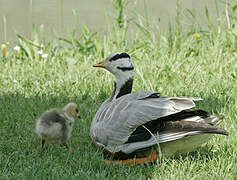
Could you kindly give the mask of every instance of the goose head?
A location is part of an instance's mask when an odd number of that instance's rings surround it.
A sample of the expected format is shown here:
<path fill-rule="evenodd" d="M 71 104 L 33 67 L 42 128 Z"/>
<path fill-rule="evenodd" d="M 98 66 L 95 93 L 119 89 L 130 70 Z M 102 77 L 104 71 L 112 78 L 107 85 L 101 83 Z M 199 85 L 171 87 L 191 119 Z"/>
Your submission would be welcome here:
<path fill-rule="evenodd" d="M 132 88 L 132 84 L 134 75 L 134 68 L 131 57 L 127 53 L 123 52 L 115 52 L 111 54 L 105 59 L 105 60 L 93 65 L 93 67 L 98 67 L 103 68 L 107 70 L 115 76 L 115 89 L 113 93 L 115 99 L 121 96 L 126 94 L 131 93 Z"/>
<path fill-rule="evenodd" d="M 127 53 L 123 52 L 115 52 L 111 54 L 105 59 L 105 60 L 98 63 L 92 66 L 95 67 L 99 67 L 104 68 L 113 74 L 116 78 L 127 77 L 127 79 L 132 78 L 133 78 L 134 67 L 133 66 L 131 58 Z"/>

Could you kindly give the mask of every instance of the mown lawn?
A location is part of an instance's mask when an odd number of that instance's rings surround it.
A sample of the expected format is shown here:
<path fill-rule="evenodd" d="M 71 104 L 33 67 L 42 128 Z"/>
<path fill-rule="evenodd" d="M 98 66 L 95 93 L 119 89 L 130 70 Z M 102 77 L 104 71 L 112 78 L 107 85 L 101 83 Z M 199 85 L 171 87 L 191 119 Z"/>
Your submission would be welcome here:
<path fill-rule="evenodd" d="M 132 38 L 126 35 L 127 28 L 126 23 L 122 28 L 114 24 L 114 29 L 101 36 L 94 34 L 86 28 L 78 30 L 81 34 L 80 36 L 72 33 L 68 39 L 55 37 L 55 42 L 47 41 L 46 37 L 40 36 L 35 28 L 30 40 L 18 35 L 20 51 L 8 47 L 8 55 L 1 54 L 0 63 L 0 173 L 0 179 L 148 179 L 237 179 L 237 140 L 236 136 L 237 122 L 237 88 L 236 84 L 237 74 L 237 18 L 236 14 L 229 12 L 230 23 L 223 17 L 218 25 L 208 24 L 204 27 L 195 26 L 185 31 L 179 25 L 170 27 L 166 34 L 158 34 L 155 29 L 147 27 L 141 23 L 137 24 L 136 35 Z M 109 164 L 104 163 L 101 151 L 93 145 L 89 135 L 90 124 L 94 115 L 101 104 L 112 92 L 113 78 L 109 73 L 93 68 L 92 65 L 106 57 L 109 53 L 116 51 L 124 51 L 132 55 L 135 68 L 135 74 L 134 91 L 140 89 L 160 91 L 163 95 L 172 96 L 185 96 L 200 97 L 204 100 L 197 103 L 197 107 L 215 113 L 225 113 L 225 119 L 221 126 L 229 131 L 230 136 L 226 137 L 214 134 L 208 143 L 186 156 L 165 159 L 161 162 L 153 165 L 128 166 Z M 48 144 L 45 150 L 41 149 L 40 140 L 34 132 L 35 119 L 45 110 L 54 107 L 61 107 L 71 101 L 79 103 L 81 120 L 76 120 L 72 137 L 69 142 L 70 149 L 62 148 L 58 143 Z M 39 54 L 40 48 L 47 57 Z"/>

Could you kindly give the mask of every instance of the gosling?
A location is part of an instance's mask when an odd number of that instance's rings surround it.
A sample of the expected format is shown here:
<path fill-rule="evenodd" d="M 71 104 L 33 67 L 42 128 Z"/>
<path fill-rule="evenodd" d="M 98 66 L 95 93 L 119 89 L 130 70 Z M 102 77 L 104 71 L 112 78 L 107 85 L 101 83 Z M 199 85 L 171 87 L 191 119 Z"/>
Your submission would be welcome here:
<path fill-rule="evenodd" d="M 67 143 L 66 145 L 67 140 L 71 137 L 71 134 L 74 123 L 74 118 L 79 117 L 77 118 L 81 118 L 79 114 L 78 113 L 78 105 L 74 103 L 69 103 L 62 108 L 63 109 L 56 108 L 49 110 L 45 112 L 38 118 L 36 120 L 35 130 L 39 137 L 41 137 L 42 149 L 44 146 L 46 141 L 55 141 L 60 140 L 62 144 L 63 145 L 68 148 Z"/>

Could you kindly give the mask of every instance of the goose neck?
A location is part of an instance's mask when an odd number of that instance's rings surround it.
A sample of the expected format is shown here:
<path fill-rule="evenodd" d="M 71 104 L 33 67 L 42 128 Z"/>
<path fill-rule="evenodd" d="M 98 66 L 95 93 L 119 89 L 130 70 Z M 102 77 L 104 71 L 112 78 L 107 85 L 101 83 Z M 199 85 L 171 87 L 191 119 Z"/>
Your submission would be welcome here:
<path fill-rule="evenodd" d="M 133 78 L 130 78 L 125 81 L 121 81 L 117 79 L 115 80 L 114 87 L 113 95 L 112 95 L 114 100 L 115 99 L 116 99 L 124 95 L 129 94 L 132 92 L 133 80 Z"/>

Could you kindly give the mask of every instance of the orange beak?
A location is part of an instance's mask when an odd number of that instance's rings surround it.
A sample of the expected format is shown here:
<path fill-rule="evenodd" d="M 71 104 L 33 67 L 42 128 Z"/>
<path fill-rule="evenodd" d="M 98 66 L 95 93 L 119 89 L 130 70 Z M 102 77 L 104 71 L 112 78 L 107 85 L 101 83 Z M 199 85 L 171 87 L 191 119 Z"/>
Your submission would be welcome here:
<path fill-rule="evenodd" d="M 98 67 L 105 68 L 104 65 L 104 61 L 102 61 L 98 63 L 93 65 L 93 67 Z"/>

